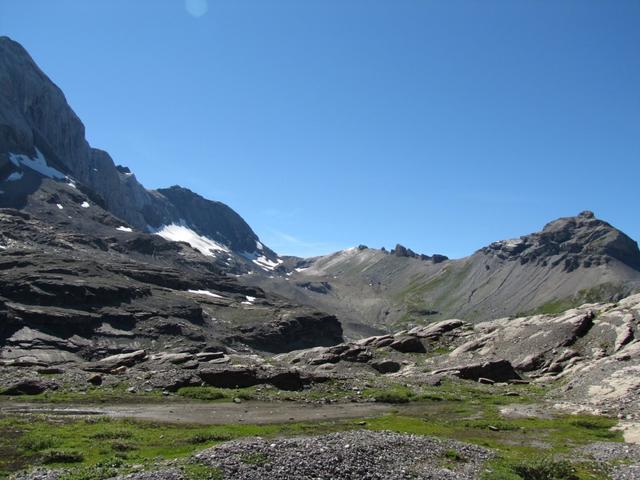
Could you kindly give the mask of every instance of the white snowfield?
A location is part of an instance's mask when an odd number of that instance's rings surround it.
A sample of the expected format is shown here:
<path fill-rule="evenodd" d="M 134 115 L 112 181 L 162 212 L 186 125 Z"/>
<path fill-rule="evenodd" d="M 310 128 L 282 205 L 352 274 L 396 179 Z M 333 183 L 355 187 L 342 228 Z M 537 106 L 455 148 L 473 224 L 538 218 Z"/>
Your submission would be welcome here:
<path fill-rule="evenodd" d="M 5 180 L 11 182 L 20 180 L 25 175 L 21 172 L 12 172 Z"/>
<path fill-rule="evenodd" d="M 36 157 L 32 159 L 28 155 L 9 153 L 9 160 L 17 166 L 23 165 L 39 173 L 44 176 L 55 179 L 62 180 L 67 178 L 65 174 L 54 168 L 49 166 L 43 154 L 36 148 Z"/>
<path fill-rule="evenodd" d="M 132 229 L 128 227 L 122 226 L 118 226 L 116 230 L 124 232 L 132 232 Z"/>
<path fill-rule="evenodd" d="M 250 253 L 248 252 L 243 252 L 241 255 L 246 259 L 252 262 L 261 268 L 266 271 L 271 271 L 284 262 L 279 258 L 274 261 L 269 259 L 264 255 L 262 255 L 257 252 Z"/>
<path fill-rule="evenodd" d="M 229 252 L 228 248 L 204 236 L 198 234 L 186 226 L 177 224 L 170 224 L 162 227 L 154 233 L 170 241 L 178 241 L 187 243 L 204 255 L 209 256 L 215 256 L 215 252 Z"/>
<path fill-rule="evenodd" d="M 209 297 L 218 298 L 224 298 L 224 297 L 218 294 L 205 290 L 193 290 L 189 289 L 188 292 L 193 294 L 209 296 Z"/>

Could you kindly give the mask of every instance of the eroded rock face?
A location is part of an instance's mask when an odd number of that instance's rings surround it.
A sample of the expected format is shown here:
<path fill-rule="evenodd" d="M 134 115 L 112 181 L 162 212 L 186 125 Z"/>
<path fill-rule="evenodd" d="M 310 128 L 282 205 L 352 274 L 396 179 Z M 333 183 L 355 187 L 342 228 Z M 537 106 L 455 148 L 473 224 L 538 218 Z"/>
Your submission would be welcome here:
<path fill-rule="evenodd" d="M 324 346 L 335 345 L 343 341 L 341 324 L 336 317 L 318 312 L 314 312 L 308 315 L 293 316 L 289 315 L 282 316 L 275 321 L 249 328 L 241 328 L 242 335 L 232 337 L 231 341 L 239 339 L 256 349 L 269 352 L 279 353 L 318 346 Z"/>
<path fill-rule="evenodd" d="M 82 364 L 110 356 L 144 350 L 154 353 L 167 343 L 205 354 L 224 350 L 222 343 L 230 342 L 242 350 L 252 346 L 283 351 L 304 347 L 335 344 L 342 340 L 340 323 L 334 317 L 312 311 L 269 296 L 256 287 L 244 286 L 188 246 L 173 244 L 159 237 L 137 232 L 118 231 L 114 226 L 120 223 L 98 206 L 81 207 L 88 197 L 80 196 L 74 205 L 66 202 L 63 209 L 46 203 L 46 196 L 73 188 L 50 181 L 38 192 L 45 196 L 44 204 L 34 198 L 33 213 L 29 214 L 13 209 L 0 209 L 0 231 L 4 237 L 0 257 L 0 358 L 5 365 L 46 365 L 64 363 Z M 92 212 L 65 224 L 66 212 L 76 214 L 85 210 Z M 106 373 L 125 365 L 108 365 L 99 363 L 93 367 Z M 152 250 L 128 248 L 132 245 L 153 245 Z M 255 299 L 255 303 L 247 302 L 247 297 Z M 171 353 L 180 356 L 184 351 Z"/>

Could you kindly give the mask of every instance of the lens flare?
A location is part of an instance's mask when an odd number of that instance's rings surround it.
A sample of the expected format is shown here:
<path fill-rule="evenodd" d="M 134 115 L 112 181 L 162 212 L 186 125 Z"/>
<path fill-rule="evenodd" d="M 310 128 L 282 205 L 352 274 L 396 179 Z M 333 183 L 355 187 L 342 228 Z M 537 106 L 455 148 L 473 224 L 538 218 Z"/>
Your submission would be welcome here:
<path fill-rule="evenodd" d="M 208 0 L 185 0 L 185 7 L 188 13 L 192 16 L 196 18 L 201 17 L 207 13 L 208 9 Z"/>

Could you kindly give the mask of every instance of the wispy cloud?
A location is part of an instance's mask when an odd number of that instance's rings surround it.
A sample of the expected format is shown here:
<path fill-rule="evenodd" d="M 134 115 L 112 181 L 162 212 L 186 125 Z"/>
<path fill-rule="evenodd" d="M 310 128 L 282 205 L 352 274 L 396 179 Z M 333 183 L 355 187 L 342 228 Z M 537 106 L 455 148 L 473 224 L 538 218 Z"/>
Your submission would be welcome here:
<path fill-rule="evenodd" d="M 270 229 L 264 239 L 266 244 L 280 254 L 285 255 L 291 255 L 305 257 L 317 256 L 327 254 L 341 249 L 345 247 L 329 242 L 310 242 L 288 233 L 277 230 Z"/>

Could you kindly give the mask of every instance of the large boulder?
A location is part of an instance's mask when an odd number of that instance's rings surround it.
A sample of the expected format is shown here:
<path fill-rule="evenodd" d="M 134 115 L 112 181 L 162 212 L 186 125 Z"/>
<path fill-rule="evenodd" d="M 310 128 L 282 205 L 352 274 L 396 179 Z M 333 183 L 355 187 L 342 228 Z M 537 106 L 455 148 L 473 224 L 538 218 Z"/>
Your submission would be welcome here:
<path fill-rule="evenodd" d="M 282 390 L 296 391 L 302 389 L 305 384 L 309 383 L 308 379 L 302 377 L 299 371 L 295 370 L 279 370 L 271 372 L 266 372 L 259 375 L 261 382 L 270 384 Z"/>
<path fill-rule="evenodd" d="M 389 347 L 400 352 L 405 353 L 425 353 L 426 351 L 425 347 L 420 338 L 410 335 L 402 336 L 399 337 L 389 345 Z"/>
<path fill-rule="evenodd" d="M 457 366 L 439 370 L 432 373 L 436 374 L 441 373 L 449 373 L 463 379 L 473 380 L 477 381 L 481 378 L 492 380 L 496 382 L 504 382 L 521 379 L 520 375 L 517 373 L 509 361 L 500 359 Z"/>
<path fill-rule="evenodd" d="M 370 362 L 370 366 L 379 372 L 385 374 L 398 372 L 402 366 L 398 362 L 391 360 L 379 360 Z"/>
<path fill-rule="evenodd" d="M 138 350 L 133 352 L 113 355 L 104 358 L 96 362 L 93 362 L 85 365 L 84 369 L 88 371 L 102 372 L 106 373 L 121 367 L 130 367 L 147 359 L 147 354 L 145 350 Z"/>
<path fill-rule="evenodd" d="M 198 370 L 197 374 L 206 385 L 221 388 L 241 388 L 253 386 L 262 382 L 258 378 L 258 373 L 255 368 L 247 366 L 228 366 L 224 368 Z"/>
<path fill-rule="evenodd" d="M 407 332 L 408 334 L 417 336 L 423 338 L 428 338 L 433 339 L 441 337 L 444 334 L 462 327 L 466 323 L 461 320 L 455 319 L 450 319 L 423 326 L 415 327 Z"/>

